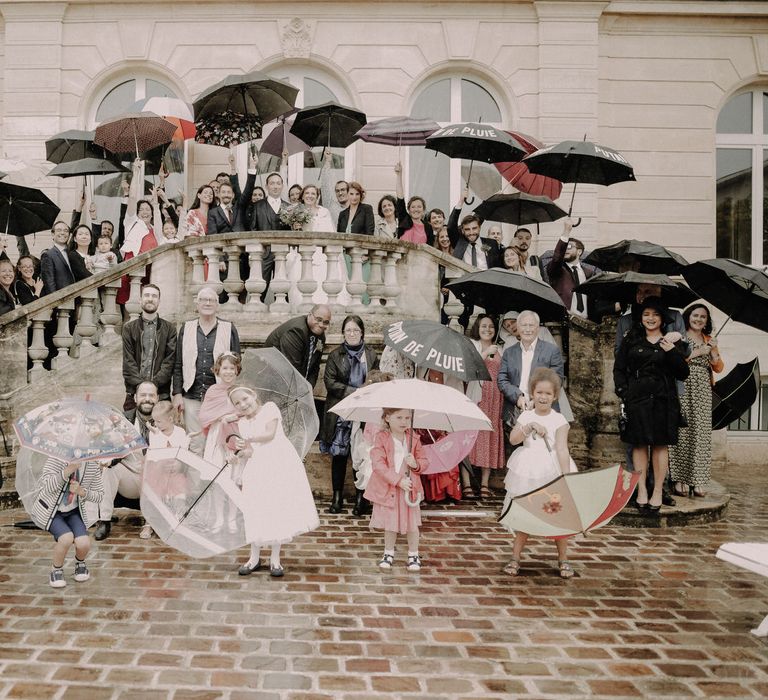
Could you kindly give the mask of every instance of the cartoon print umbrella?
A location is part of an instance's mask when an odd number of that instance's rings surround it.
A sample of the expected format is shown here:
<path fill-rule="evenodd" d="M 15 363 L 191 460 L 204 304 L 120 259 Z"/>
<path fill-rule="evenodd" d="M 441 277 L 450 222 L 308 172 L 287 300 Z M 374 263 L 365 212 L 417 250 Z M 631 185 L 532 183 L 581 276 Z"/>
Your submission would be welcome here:
<path fill-rule="evenodd" d="M 712 429 L 716 430 L 724 428 L 747 412 L 757 399 L 760 386 L 760 370 L 758 358 L 754 358 L 751 362 L 737 364 L 726 376 L 716 382 L 712 388 Z"/>
<path fill-rule="evenodd" d="M 89 399 L 64 398 L 40 406 L 20 417 L 13 424 L 21 445 L 43 454 L 61 459 L 68 462 L 79 462 L 91 459 L 113 459 L 120 458 L 147 446 L 146 442 L 121 412 L 103 403 Z"/>
<path fill-rule="evenodd" d="M 575 183 L 568 212 L 569 217 L 572 211 L 577 183 L 588 183 L 606 186 L 621 182 L 635 180 L 634 170 L 623 155 L 611 148 L 590 142 L 584 141 L 564 141 L 553 146 L 546 147 L 526 156 L 523 160 L 531 172 L 556 178 L 562 182 Z"/>
<path fill-rule="evenodd" d="M 682 275 L 695 292 L 727 314 L 728 318 L 715 335 L 719 334 L 730 319 L 740 322 L 762 331 L 768 331 L 768 276 L 765 272 L 735 260 L 718 258 L 696 262 L 683 269 Z"/>
<path fill-rule="evenodd" d="M 550 482 L 530 492 L 510 499 L 498 520 L 510 532 L 520 531 L 531 535 L 553 538 L 565 537 L 585 532 L 606 525 L 628 502 L 640 476 L 637 472 L 628 472 L 619 464 L 606 467 L 562 475 Z"/>
<path fill-rule="evenodd" d="M 640 273 L 674 275 L 679 274 L 688 263 L 682 256 L 667 249 L 659 244 L 632 239 L 626 239 L 614 244 L 594 249 L 584 258 L 583 262 L 593 265 L 604 271 L 619 272 L 619 264 L 628 260 L 637 264 L 639 269 L 635 270 Z"/>
<path fill-rule="evenodd" d="M 464 381 L 486 381 L 491 379 L 484 361 L 471 340 L 462 334 L 437 322 L 426 320 L 408 320 L 394 322 L 387 327 L 384 335 L 385 345 L 391 347 L 412 361 L 415 365 L 437 370 L 456 377 Z"/>
<path fill-rule="evenodd" d="M 145 454 L 141 499 L 141 512 L 163 542 L 191 557 L 204 558 L 236 549 L 246 544 L 242 510 L 249 507 L 233 477 L 231 465 L 216 466 L 187 450 L 179 448 L 152 448 Z"/>

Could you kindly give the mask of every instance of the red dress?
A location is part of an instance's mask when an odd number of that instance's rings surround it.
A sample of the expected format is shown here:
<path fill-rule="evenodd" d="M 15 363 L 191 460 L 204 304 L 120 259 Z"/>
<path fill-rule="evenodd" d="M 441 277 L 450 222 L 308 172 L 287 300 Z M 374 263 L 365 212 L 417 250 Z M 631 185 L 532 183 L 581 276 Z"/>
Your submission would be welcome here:
<path fill-rule="evenodd" d="M 504 467 L 506 462 L 505 458 L 504 439 L 502 420 L 503 396 L 497 385 L 497 378 L 501 365 L 502 359 L 500 353 L 496 353 L 493 358 L 487 357 L 485 362 L 492 380 L 482 382 L 482 397 L 478 405 L 490 420 L 492 425 L 492 430 L 479 430 L 476 442 L 469 456 L 470 461 L 474 466 L 496 469 Z"/>

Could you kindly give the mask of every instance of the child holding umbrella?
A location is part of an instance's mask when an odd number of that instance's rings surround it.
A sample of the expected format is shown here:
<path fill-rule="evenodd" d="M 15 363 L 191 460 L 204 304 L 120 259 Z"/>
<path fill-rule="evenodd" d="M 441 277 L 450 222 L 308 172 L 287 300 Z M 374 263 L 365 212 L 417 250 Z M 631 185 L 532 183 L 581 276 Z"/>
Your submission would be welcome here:
<path fill-rule="evenodd" d="M 370 455 L 373 470 L 364 496 L 374 504 L 369 528 L 384 530 L 384 553 L 378 565 L 382 570 L 390 570 L 394 562 L 395 545 L 398 534 L 406 534 L 408 546 L 408 560 L 407 567 L 409 571 L 419 571 L 421 567 L 419 552 L 419 529 L 421 522 L 419 503 L 423 498 L 423 488 L 418 473 L 428 465 L 420 442 L 411 429 L 412 412 L 406 409 L 384 408 L 382 412 L 382 429 L 376 436 Z"/>

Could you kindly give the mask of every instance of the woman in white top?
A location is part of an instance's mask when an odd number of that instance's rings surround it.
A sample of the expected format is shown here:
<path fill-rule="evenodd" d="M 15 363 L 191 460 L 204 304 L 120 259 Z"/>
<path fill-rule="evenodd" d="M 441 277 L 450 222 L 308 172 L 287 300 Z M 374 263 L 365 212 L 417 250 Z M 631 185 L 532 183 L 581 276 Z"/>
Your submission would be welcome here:
<path fill-rule="evenodd" d="M 378 218 L 376 222 L 375 235 L 387 239 L 397 239 L 398 220 L 396 214 L 396 200 L 394 196 L 390 195 L 384 195 L 380 200 L 377 208 Z"/>

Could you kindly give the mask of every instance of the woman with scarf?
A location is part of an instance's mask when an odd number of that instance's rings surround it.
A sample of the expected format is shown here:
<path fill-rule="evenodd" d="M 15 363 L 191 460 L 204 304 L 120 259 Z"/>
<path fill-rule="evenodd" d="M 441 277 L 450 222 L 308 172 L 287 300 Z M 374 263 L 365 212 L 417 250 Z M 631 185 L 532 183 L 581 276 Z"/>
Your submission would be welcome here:
<path fill-rule="evenodd" d="M 326 364 L 324 377 L 327 393 L 324 416 L 320 434 L 320 451 L 331 455 L 333 499 L 327 513 L 340 513 L 343 505 L 343 491 L 350 448 L 352 423 L 341 419 L 330 411 L 337 403 L 363 385 L 369 371 L 378 368 L 378 360 L 376 352 L 364 344 L 364 324 L 360 316 L 350 315 L 345 318 L 342 324 L 343 343 L 329 354 Z M 353 509 L 353 515 L 363 515 L 366 509 L 362 490 L 357 490 L 355 505 Z"/>

